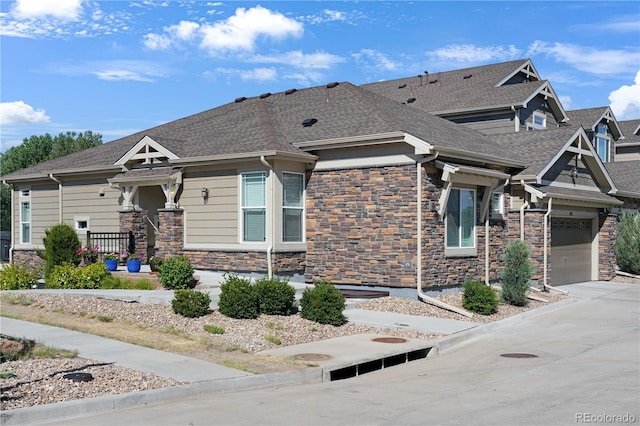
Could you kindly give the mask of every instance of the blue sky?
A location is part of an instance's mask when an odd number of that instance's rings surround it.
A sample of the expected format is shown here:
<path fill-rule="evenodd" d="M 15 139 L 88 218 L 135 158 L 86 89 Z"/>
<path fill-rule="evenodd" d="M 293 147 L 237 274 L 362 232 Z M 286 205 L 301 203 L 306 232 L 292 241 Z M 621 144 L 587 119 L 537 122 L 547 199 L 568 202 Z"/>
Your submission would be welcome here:
<path fill-rule="evenodd" d="M 348 81 L 357 84 L 420 74 L 530 57 L 543 79 L 548 79 L 567 110 L 611 105 L 618 120 L 640 119 L 640 1 L 559 1 L 487 2 L 368 1 L 350 2 L 309 1 L 261 2 L 167 1 L 5 0 L 0 1 L 1 82 L 0 95 L 0 152 L 21 142 L 23 138 L 36 134 L 91 130 L 102 134 L 104 142 L 233 101 L 236 97 L 321 85 L 334 81 Z"/>

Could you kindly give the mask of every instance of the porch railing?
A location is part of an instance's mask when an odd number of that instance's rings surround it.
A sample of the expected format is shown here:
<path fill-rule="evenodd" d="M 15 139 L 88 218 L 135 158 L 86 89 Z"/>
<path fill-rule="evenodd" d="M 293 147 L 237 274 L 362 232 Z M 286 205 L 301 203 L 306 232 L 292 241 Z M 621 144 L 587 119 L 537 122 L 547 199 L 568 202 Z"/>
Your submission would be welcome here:
<path fill-rule="evenodd" d="M 107 253 L 122 253 L 126 251 L 130 253 L 135 253 L 135 243 L 134 236 L 132 231 L 126 232 L 95 232 L 87 231 L 87 245 L 99 246 L 99 252 L 100 258 Z"/>

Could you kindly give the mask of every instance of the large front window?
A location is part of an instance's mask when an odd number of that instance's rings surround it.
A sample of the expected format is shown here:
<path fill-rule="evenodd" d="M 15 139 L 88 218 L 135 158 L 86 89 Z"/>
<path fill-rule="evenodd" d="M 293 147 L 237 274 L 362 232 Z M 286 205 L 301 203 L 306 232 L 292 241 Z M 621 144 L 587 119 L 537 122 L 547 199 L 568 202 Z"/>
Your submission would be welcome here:
<path fill-rule="evenodd" d="M 266 173 L 262 172 L 256 173 L 246 173 L 242 174 L 242 213 L 243 235 L 243 241 L 248 242 L 264 242 L 266 238 Z"/>
<path fill-rule="evenodd" d="M 303 222 L 304 200 L 304 175 L 297 173 L 284 173 L 283 174 L 283 242 L 303 242 Z"/>
<path fill-rule="evenodd" d="M 600 124 L 596 127 L 595 145 L 596 151 L 603 162 L 609 162 L 610 138 L 607 126 Z"/>
<path fill-rule="evenodd" d="M 471 248 L 475 247 L 475 198 L 476 200 L 475 190 L 469 189 L 452 189 L 448 199 L 446 213 L 446 248 Z"/>
<path fill-rule="evenodd" d="M 31 244 L 31 234 L 30 230 L 31 226 L 31 213 L 30 190 L 22 190 L 20 193 L 20 242 L 24 244 Z"/>

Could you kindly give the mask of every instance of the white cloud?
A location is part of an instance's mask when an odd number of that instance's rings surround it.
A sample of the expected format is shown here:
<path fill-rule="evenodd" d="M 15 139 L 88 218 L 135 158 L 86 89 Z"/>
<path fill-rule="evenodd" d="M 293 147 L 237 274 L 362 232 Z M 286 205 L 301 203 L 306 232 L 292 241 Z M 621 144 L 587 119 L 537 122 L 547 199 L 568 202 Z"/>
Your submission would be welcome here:
<path fill-rule="evenodd" d="M 276 63 L 288 65 L 296 68 L 307 69 L 328 69 L 338 63 L 345 62 L 342 57 L 324 52 L 318 52 L 310 54 L 305 54 L 300 51 L 292 51 L 277 55 L 256 55 L 248 58 L 248 62 L 261 63 Z"/>
<path fill-rule="evenodd" d="M 256 68 L 252 70 L 246 70 L 241 72 L 240 75 L 243 80 L 271 81 L 276 80 L 277 74 L 276 70 L 272 68 Z"/>
<path fill-rule="evenodd" d="M 364 63 L 369 62 L 373 63 L 373 68 L 379 69 L 383 71 L 393 71 L 398 68 L 398 64 L 394 62 L 381 53 L 372 49 L 361 49 L 360 52 L 352 54 L 353 57 L 356 61 Z"/>
<path fill-rule="evenodd" d="M 564 109 L 569 111 L 573 109 L 572 106 L 572 100 L 571 96 L 559 96 L 559 100 Z"/>
<path fill-rule="evenodd" d="M 165 32 L 166 31 L 173 35 L 180 40 L 184 40 L 187 41 L 193 39 L 200 25 L 198 23 L 189 21 L 182 21 L 178 24 L 165 28 Z"/>
<path fill-rule="evenodd" d="M 168 36 L 155 34 L 150 33 L 144 36 L 143 43 L 146 47 L 152 50 L 166 50 L 171 46 L 172 42 Z"/>
<path fill-rule="evenodd" d="M 126 60 L 115 60 L 111 61 L 98 61 L 81 64 L 65 65 L 67 64 L 55 64 L 50 67 L 51 72 L 68 76 L 72 76 L 93 75 L 102 80 L 111 81 L 126 81 L 153 82 L 155 77 L 165 77 L 165 72 L 163 67 L 158 64 L 146 61 Z"/>
<path fill-rule="evenodd" d="M 130 70 L 120 69 L 108 69 L 110 70 L 98 71 L 93 71 L 92 74 L 96 75 L 99 79 L 103 80 L 112 81 L 131 81 L 148 82 L 152 82 L 152 79 L 141 74 Z"/>
<path fill-rule="evenodd" d="M 633 85 L 624 85 L 610 93 L 609 98 L 611 108 L 618 120 L 623 120 L 636 119 L 640 118 L 640 69 L 636 74 Z"/>
<path fill-rule="evenodd" d="M 40 123 L 50 123 L 50 118 L 43 109 L 36 109 L 22 101 L 14 101 L 12 102 L 4 102 L 0 103 L 0 124 L 5 125 L 35 124 Z"/>
<path fill-rule="evenodd" d="M 144 36 L 143 42 L 146 47 L 152 50 L 166 50 L 173 46 L 178 44 L 183 41 L 191 41 L 197 35 L 197 31 L 200 26 L 198 23 L 189 21 L 180 21 L 180 23 L 162 28 L 166 34 L 158 34 L 150 33 Z"/>
<path fill-rule="evenodd" d="M 557 61 L 568 64 L 581 71 L 593 74 L 601 75 L 634 72 L 640 62 L 640 53 L 637 49 L 633 50 L 611 49 L 603 50 L 566 43 L 551 43 L 540 41 L 535 41 L 529 47 L 527 54 L 528 57 L 543 54 L 551 57 Z"/>
<path fill-rule="evenodd" d="M 200 45 L 212 53 L 228 50 L 240 50 L 253 51 L 257 38 L 266 37 L 280 39 L 292 36 L 297 37 L 303 34 L 303 28 L 300 23 L 283 15 L 260 6 L 248 9 L 238 8 L 234 15 L 223 21 L 212 24 L 205 24 L 200 28 L 203 38 Z"/>
<path fill-rule="evenodd" d="M 433 60 L 440 61 L 464 63 L 470 64 L 483 63 L 491 61 L 505 61 L 517 58 L 521 56 L 522 52 L 513 45 L 505 46 L 491 46 L 481 47 L 469 44 L 463 44 L 461 45 L 449 45 L 436 50 L 427 52 L 427 56 L 431 57 Z"/>
<path fill-rule="evenodd" d="M 43 18 L 49 16 L 63 20 L 77 20 L 82 12 L 82 6 L 83 0 L 17 0 L 16 5 L 11 13 L 18 19 Z"/>

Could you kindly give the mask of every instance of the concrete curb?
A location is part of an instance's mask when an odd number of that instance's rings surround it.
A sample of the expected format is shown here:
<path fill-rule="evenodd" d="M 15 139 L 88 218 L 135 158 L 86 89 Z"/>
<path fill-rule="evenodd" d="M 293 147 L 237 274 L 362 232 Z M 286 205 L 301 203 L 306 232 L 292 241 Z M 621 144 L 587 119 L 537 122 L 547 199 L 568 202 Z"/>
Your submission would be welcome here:
<path fill-rule="evenodd" d="M 146 391 L 104 396 L 3 411 L 0 414 L 2 425 L 21 425 L 42 424 L 63 421 L 69 419 L 89 416 L 161 402 L 179 399 L 184 399 L 203 395 L 232 392 L 240 390 L 291 385 L 298 385 L 318 383 L 323 382 L 323 368 L 313 367 L 302 370 L 295 370 L 283 372 L 198 382 Z"/>

